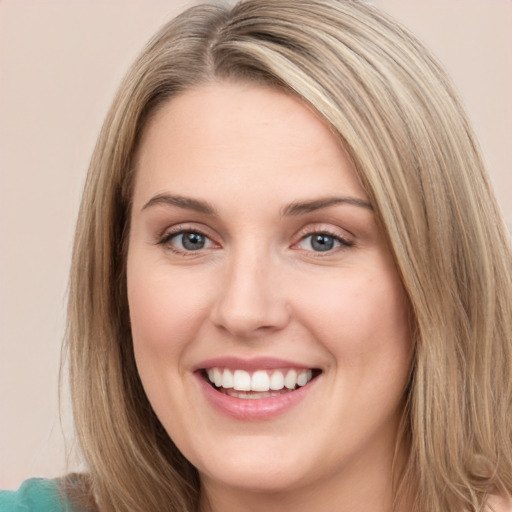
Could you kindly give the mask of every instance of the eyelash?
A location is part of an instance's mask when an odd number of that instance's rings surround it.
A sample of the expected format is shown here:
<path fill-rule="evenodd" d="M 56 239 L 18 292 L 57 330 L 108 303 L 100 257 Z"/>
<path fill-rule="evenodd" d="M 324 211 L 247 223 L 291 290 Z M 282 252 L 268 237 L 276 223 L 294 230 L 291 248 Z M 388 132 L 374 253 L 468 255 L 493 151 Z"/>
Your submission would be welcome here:
<path fill-rule="evenodd" d="M 212 238 L 203 231 L 199 229 L 195 228 L 186 228 L 180 227 L 175 230 L 166 233 L 159 238 L 158 245 L 161 245 L 168 249 L 174 253 L 183 256 L 190 256 L 197 255 L 203 248 L 196 251 L 190 250 L 180 250 L 175 247 L 170 243 L 172 239 L 181 235 L 190 234 L 196 234 L 201 236 L 213 243 Z"/>
<path fill-rule="evenodd" d="M 331 255 L 336 252 L 345 250 L 354 246 L 354 242 L 343 236 L 338 233 L 332 231 L 328 229 L 319 229 L 308 232 L 301 236 L 299 241 L 293 245 L 296 246 L 311 237 L 318 236 L 325 236 L 331 238 L 340 245 L 336 247 L 332 248 L 325 251 L 321 251 L 307 250 L 307 252 L 311 252 L 316 257 L 322 257 L 326 256 Z"/>
<path fill-rule="evenodd" d="M 292 247 L 297 246 L 307 239 L 314 236 L 325 236 L 331 238 L 340 245 L 324 251 L 304 250 L 313 254 L 317 257 L 321 257 L 333 254 L 335 252 L 342 251 L 354 246 L 354 242 L 339 234 L 327 229 L 318 229 L 302 234 L 298 242 L 294 243 Z M 157 244 L 165 247 L 174 253 L 185 257 L 196 255 L 205 248 L 195 250 L 182 250 L 175 247 L 170 243 L 172 239 L 181 235 L 190 234 L 196 234 L 201 236 L 210 241 L 210 243 L 215 244 L 209 235 L 200 229 L 194 228 L 188 228 L 179 227 L 172 231 L 166 232 L 163 236 L 159 237 Z"/>

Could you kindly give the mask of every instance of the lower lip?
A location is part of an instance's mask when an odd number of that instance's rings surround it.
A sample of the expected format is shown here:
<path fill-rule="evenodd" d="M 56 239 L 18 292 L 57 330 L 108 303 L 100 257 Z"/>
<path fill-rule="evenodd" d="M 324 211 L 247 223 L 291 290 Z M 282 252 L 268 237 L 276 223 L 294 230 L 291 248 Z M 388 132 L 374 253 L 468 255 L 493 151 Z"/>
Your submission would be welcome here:
<path fill-rule="evenodd" d="M 273 397 L 257 399 L 242 399 L 230 396 L 218 391 L 203 378 L 202 374 L 198 372 L 196 374 L 203 392 L 210 403 L 216 410 L 225 415 L 235 419 L 245 421 L 268 420 L 281 415 L 298 404 L 306 398 L 315 385 L 318 377 L 315 378 L 306 385 L 295 390 Z"/>

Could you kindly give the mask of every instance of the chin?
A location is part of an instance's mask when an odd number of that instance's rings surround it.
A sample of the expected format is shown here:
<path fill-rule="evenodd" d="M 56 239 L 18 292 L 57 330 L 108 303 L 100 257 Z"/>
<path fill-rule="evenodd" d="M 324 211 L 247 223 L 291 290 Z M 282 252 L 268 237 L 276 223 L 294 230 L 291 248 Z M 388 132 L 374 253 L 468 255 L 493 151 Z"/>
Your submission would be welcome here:
<path fill-rule="evenodd" d="M 317 473 L 319 468 L 310 467 L 311 459 L 300 455 L 300 451 L 296 446 L 284 447 L 282 438 L 270 440 L 244 438 L 235 443 L 241 448 L 233 448 L 229 449 L 220 447 L 219 453 L 215 450 L 210 450 L 207 460 L 194 461 L 196 466 L 203 481 L 215 482 L 220 485 L 249 492 L 266 493 L 273 493 L 292 490 L 305 484 L 306 480 L 310 479 L 312 474 Z"/>
<path fill-rule="evenodd" d="M 200 477 L 203 482 L 215 482 L 216 484 L 246 492 L 264 494 L 270 494 L 291 491 L 303 485 L 305 475 L 298 474 L 297 467 L 293 468 L 288 464 L 284 466 L 268 463 L 259 467 L 248 464 L 233 464 L 218 466 L 205 473 L 200 471 Z"/>

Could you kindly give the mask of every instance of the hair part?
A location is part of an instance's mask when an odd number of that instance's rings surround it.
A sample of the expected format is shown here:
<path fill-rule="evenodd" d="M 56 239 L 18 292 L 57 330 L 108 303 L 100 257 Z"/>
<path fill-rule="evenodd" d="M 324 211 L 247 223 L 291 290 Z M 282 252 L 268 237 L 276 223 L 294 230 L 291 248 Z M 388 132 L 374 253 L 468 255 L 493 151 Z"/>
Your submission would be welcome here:
<path fill-rule="evenodd" d="M 78 437 L 101 512 L 137 510 L 196 511 L 199 493 L 198 473 L 173 444 L 150 406 L 139 379 L 133 354 L 126 289 L 126 258 L 131 202 L 136 174 L 136 151 L 146 124 L 161 106 L 186 90 L 210 83 L 226 81 L 261 83 L 297 96 L 328 122 L 352 162 L 390 246 L 411 305 L 414 328 L 414 358 L 398 444 L 408 446 L 409 458 L 397 472 L 397 502 L 413 488 L 417 497 L 413 512 L 457 510 L 482 511 L 490 493 L 512 494 L 512 281 L 512 260 L 510 242 L 485 172 L 479 149 L 457 96 L 439 64 L 411 34 L 379 10 L 356 0 L 245 0 L 231 8 L 214 3 L 193 7 L 163 27 L 144 50 L 123 81 L 104 124 L 92 157 L 81 205 L 73 253 L 68 311 L 67 347 L 73 406 Z"/>

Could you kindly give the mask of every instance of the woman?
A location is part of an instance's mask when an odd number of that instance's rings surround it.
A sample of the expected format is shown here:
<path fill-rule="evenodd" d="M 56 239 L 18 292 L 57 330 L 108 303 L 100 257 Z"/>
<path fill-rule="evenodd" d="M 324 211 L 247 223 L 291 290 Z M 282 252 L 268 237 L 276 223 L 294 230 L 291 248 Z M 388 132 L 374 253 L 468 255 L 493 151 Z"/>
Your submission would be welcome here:
<path fill-rule="evenodd" d="M 212 4 L 193 8 L 164 27 L 141 55 L 121 85 L 94 152 L 77 227 L 69 299 L 68 351 L 77 435 L 89 470 L 87 477 L 66 479 L 61 485 L 72 502 L 93 495 L 100 512 L 133 510 L 213 511 L 248 510 L 509 511 L 512 488 L 511 405 L 512 259 L 507 234 L 485 175 L 474 137 L 448 80 L 434 59 L 407 31 L 370 6 L 358 1 L 247 0 L 232 8 Z"/>

